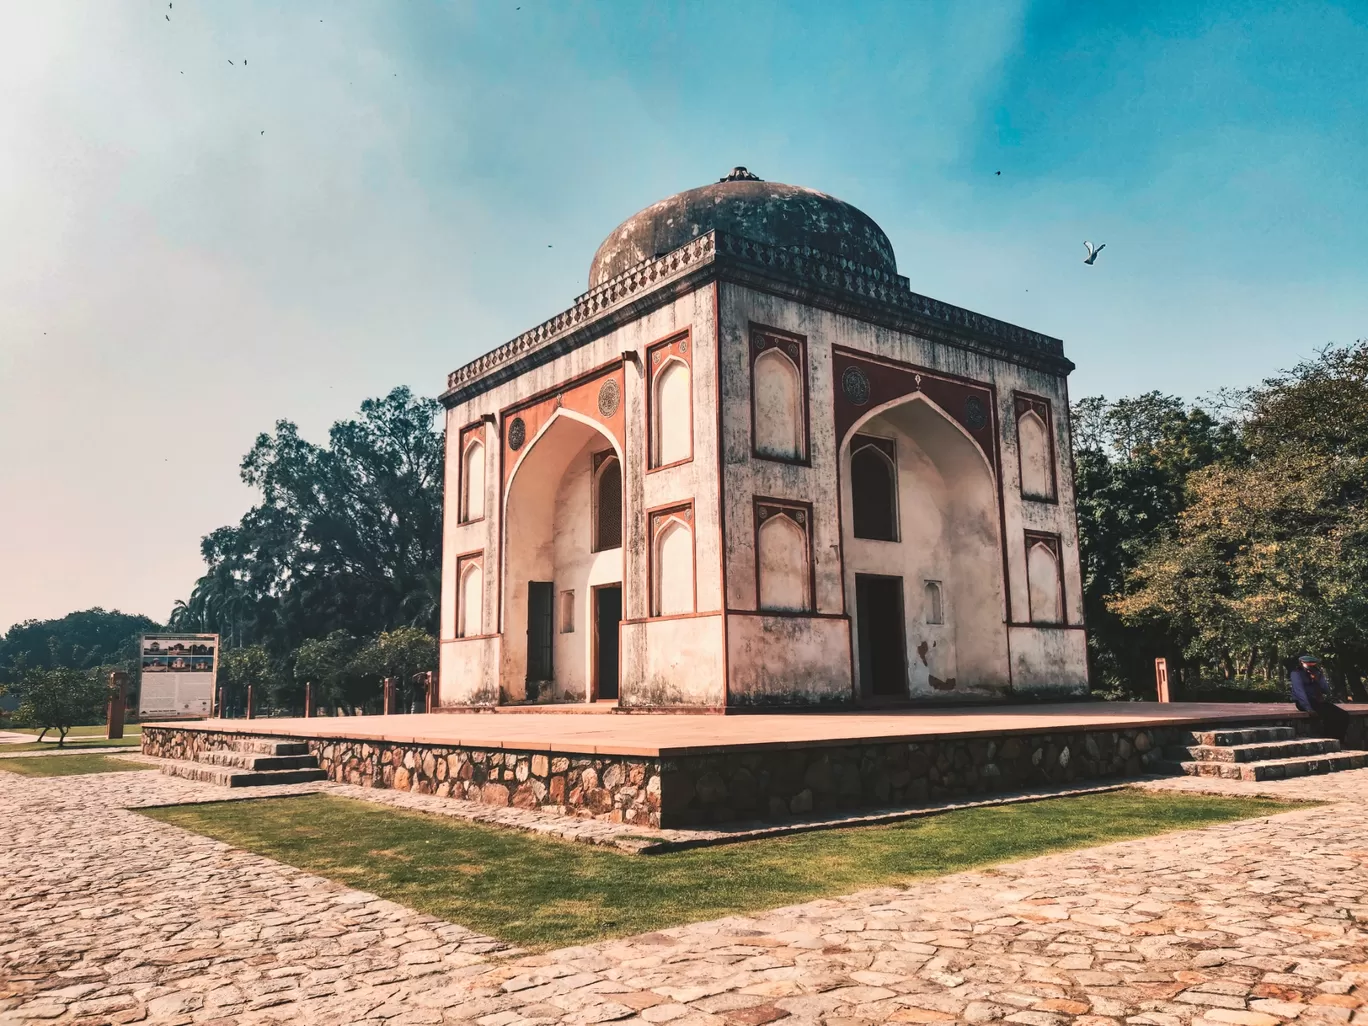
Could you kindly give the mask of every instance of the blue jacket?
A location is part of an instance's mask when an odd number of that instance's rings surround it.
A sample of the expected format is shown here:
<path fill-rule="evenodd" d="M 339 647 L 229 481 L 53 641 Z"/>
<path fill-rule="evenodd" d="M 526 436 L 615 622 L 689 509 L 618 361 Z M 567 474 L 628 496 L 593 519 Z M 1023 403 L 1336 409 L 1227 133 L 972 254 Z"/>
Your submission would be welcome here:
<path fill-rule="evenodd" d="M 1308 712 L 1313 711 L 1315 705 L 1330 698 L 1330 690 L 1324 671 L 1318 668 L 1310 672 L 1303 665 L 1291 671 L 1290 678 L 1291 695 L 1294 702 L 1299 710 Z"/>

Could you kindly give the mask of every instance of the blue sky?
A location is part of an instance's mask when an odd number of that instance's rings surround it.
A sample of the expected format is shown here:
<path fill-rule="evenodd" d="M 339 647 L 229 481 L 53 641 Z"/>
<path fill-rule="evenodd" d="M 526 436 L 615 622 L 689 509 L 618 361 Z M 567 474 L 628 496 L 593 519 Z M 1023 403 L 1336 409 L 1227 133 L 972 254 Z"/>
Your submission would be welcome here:
<path fill-rule="evenodd" d="M 198 537 L 239 517 L 253 498 L 235 472 L 255 433 L 288 416 L 315 438 L 364 399 L 402 383 L 435 394 L 447 371 L 564 308 L 584 287 L 590 255 L 613 226 L 644 205 L 745 164 L 762 177 L 815 187 L 857 204 L 884 227 L 915 290 L 1062 337 L 1074 362 L 1073 395 L 1161 390 L 1191 397 L 1256 381 L 1325 345 L 1368 335 L 1368 74 L 1368 3 L 1225 4 L 1145 3 L 658 4 L 509 2 L 380 4 L 50 0 L 0 10 L 0 377 L 0 626 L 98 603 L 163 616 L 199 574 Z M 1095 267 L 1083 266 L 1083 238 L 1108 244 Z"/>

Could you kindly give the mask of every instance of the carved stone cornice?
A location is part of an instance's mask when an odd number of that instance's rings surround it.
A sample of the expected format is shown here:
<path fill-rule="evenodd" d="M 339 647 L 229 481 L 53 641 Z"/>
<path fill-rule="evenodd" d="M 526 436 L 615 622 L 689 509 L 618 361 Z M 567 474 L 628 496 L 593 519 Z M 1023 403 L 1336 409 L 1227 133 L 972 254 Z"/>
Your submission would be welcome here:
<path fill-rule="evenodd" d="M 825 309 L 1056 374 L 1067 374 L 1074 365 L 1063 356 L 1063 341 L 911 292 L 908 279 L 810 248 L 782 249 L 714 230 L 669 253 L 641 263 L 577 298 L 570 308 L 451 373 L 441 400 L 452 407 L 555 357 L 572 350 L 718 277 L 798 300 Z"/>

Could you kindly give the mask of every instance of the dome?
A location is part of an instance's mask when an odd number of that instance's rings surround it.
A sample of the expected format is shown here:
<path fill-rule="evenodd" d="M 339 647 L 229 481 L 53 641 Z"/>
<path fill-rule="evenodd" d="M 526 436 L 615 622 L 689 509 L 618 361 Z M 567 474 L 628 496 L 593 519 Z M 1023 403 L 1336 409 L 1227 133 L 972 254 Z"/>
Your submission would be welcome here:
<path fill-rule="evenodd" d="M 589 288 L 596 287 L 639 263 L 677 249 L 694 238 L 715 229 L 779 248 L 808 247 L 840 256 L 863 265 L 896 274 L 896 260 L 888 237 L 871 218 L 850 204 L 814 190 L 759 179 L 740 166 L 719 182 L 673 195 L 642 210 L 618 226 L 599 247 L 590 267 Z"/>

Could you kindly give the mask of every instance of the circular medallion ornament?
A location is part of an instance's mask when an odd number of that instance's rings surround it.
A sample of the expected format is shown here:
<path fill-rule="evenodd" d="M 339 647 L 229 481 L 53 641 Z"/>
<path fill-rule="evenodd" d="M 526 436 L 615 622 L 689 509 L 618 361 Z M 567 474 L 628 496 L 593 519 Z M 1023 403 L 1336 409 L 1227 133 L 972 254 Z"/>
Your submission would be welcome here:
<path fill-rule="evenodd" d="M 870 396 L 870 383 L 868 377 L 860 367 L 850 366 L 843 372 L 841 382 L 843 393 L 848 401 L 857 406 L 863 406 L 868 403 Z"/>
<path fill-rule="evenodd" d="M 965 422 L 972 430 L 979 430 L 985 427 L 988 422 L 987 410 L 979 396 L 971 395 L 965 401 Z"/>
<path fill-rule="evenodd" d="M 604 381 L 599 390 L 597 403 L 600 414 L 606 418 L 614 416 L 619 408 L 620 398 L 620 389 L 616 379 L 609 378 Z"/>
<path fill-rule="evenodd" d="M 526 427 L 522 418 L 518 417 L 513 420 L 509 427 L 508 436 L 508 443 L 511 450 L 517 451 L 522 447 L 526 440 Z"/>
<path fill-rule="evenodd" d="M 687 336 L 679 341 L 678 346 L 678 350 L 681 355 L 687 354 L 689 347 L 689 340 Z"/>

